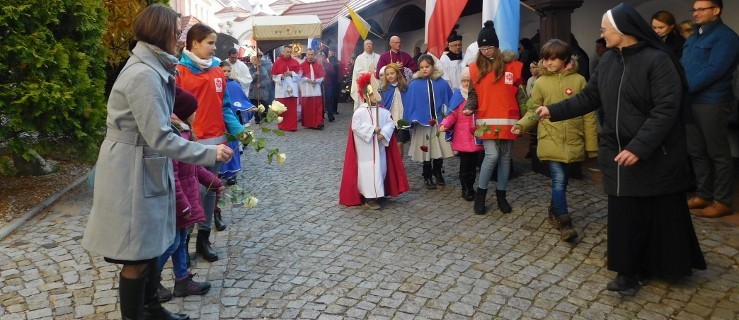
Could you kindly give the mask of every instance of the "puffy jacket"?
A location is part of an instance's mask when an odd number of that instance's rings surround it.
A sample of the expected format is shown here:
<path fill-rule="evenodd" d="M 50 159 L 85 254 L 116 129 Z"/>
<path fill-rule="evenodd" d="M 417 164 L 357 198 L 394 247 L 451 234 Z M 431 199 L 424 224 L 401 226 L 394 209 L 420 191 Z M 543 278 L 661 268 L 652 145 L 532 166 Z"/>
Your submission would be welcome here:
<path fill-rule="evenodd" d="M 200 184 L 215 190 L 223 186 L 222 181 L 212 173 L 203 167 L 173 160 L 173 164 L 175 183 L 176 213 L 176 229 L 182 229 L 188 227 L 197 223 L 205 221 L 205 214 L 200 195 Z M 182 137 L 189 140 L 191 138 L 189 129 L 180 125 L 180 133 Z"/>
<path fill-rule="evenodd" d="M 598 156 L 599 165 L 604 175 L 604 187 L 607 194 L 615 196 L 648 197 L 684 192 L 688 184 L 688 169 L 685 130 L 680 117 L 682 92 L 680 76 L 668 53 L 648 46 L 641 42 L 630 47 L 606 52 L 599 62 L 598 68 L 584 89 L 571 98 L 548 106 L 553 121 L 569 119 L 589 113 L 602 106 L 604 113 Z M 614 159 L 624 148 L 638 156 L 639 160 L 632 166 L 618 166 Z"/>
<path fill-rule="evenodd" d="M 697 103 L 719 103 L 736 101 L 732 92 L 731 83 L 732 75 L 737 65 L 739 53 L 739 39 L 734 31 L 727 26 L 719 19 L 702 27 L 703 32 L 696 31 L 687 39 L 684 46 L 683 55 L 680 61 L 684 68 L 691 96 L 691 101 Z"/>
<path fill-rule="evenodd" d="M 540 160 L 548 160 L 566 163 L 577 162 L 585 160 L 586 156 L 595 157 L 598 149 L 597 137 L 596 116 L 594 112 L 563 121 L 553 122 L 546 120 L 539 121 L 534 110 L 529 110 L 517 123 L 525 131 L 530 131 L 538 121 L 537 137 L 538 141 L 537 150 L 537 155 Z M 534 85 L 532 95 L 533 106 L 548 105 L 564 100 L 580 92 L 586 85 L 585 79 L 578 72 L 578 61 L 573 56 L 572 64 L 563 71 L 555 74 L 542 67 L 540 69 L 540 74 Z"/>
<path fill-rule="evenodd" d="M 474 136 L 474 132 L 476 128 L 473 116 L 464 115 L 463 110 L 466 100 L 462 100 L 461 104 L 458 106 L 446 116 L 440 124 L 445 126 L 449 130 L 453 130 L 451 141 L 452 150 L 460 152 L 477 152 L 483 150 L 483 146 L 477 144 Z M 456 89 L 454 95 L 458 95 L 460 89 Z"/>

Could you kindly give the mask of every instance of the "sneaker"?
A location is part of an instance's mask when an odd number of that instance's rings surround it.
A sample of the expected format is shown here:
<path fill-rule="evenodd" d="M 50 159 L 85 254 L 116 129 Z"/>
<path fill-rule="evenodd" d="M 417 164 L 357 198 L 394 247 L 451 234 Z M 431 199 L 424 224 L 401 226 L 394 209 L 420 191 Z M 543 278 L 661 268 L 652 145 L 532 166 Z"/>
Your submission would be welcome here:
<path fill-rule="evenodd" d="M 204 295 L 210 290 L 211 286 L 208 282 L 197 282 L 193 280 L 194 274 L 191 274 L 184 278 L 185 279 L 177 280 L 176 279 L 173 294 L 176 297 L 183 297 L 193 295 Z"/>
<path fill-rule="evenodd" d="M 166 288 L 160 283 L 159 283 L 158 287 L 157 292 L 159 299 L 160 302 L 167 302 L 171 300 L 172 298 L 172 292 Z"/>
<path fill-rule="evenodd" d="M 372 210 L 379 210 L 381 207 L 376 199 L 367 199 L 365 202 L 364 206 Z"/>

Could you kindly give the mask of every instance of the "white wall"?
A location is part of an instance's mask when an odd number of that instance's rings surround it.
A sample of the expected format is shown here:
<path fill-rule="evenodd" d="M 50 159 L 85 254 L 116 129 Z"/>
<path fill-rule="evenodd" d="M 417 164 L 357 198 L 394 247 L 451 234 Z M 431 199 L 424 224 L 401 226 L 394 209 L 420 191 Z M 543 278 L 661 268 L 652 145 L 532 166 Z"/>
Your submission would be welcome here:
<path fill-rule="evenodd" d="M 692 18 L 689 11 L 692 7 L 694 0 L 656 0 L 638 1 L 608 0 L 586 0 L 581 8 L 577 9 L 572 17 L 572 31 L 583 49 L 594 59 L 594 42 L 599 36 L 601 17 L 606 11 L 622 2 L 632 4 L 647 21 L 655 11 L 666 10 L 674 14 L 678 22 Z M 459 20 L 460 27 L 457 32 L 463 36 L 463 48 L 475 41 L 482 25 L 481 13 L 464 17 Z M 539 16 L 521 6 L 521 25 L 520 38 L 529 38 L 535 35 L 540 26 Z M 424 43 L 424 29 L 399 34 L 402 41 L 402 50 L 411 54 L 414 46 L 418 46 L 423 50 L 427 49 Z M 729 0 L 724 2 L 723 21 L 735 31 L 739 31 L 739 20 L 728 17 L 739 17 L 739 0 Z M 381 53 L 389 49 L 386 42 L 374 41 L 375 52 Z"/>

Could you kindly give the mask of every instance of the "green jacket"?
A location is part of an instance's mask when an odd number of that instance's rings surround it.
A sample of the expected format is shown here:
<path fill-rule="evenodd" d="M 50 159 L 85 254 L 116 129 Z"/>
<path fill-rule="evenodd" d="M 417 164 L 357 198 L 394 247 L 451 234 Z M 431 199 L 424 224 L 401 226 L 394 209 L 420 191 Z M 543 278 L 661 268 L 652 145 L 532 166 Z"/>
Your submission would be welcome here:
<path fill-rule="evenodd" d="M 540 76 L 535 82 L 531 98 L 534 106 L 516 124 L 521 126 L 523 131 L 530 131 L 538 122 L 537 133 L 538 142 L 537 155 L 540 160 L 547 160 L 567 163 L 583 161 L 587 157 L 597 157 L 598 139 L 595 111 L 579 117 L 563 121 L 553 122 L 546 120 L 539 121 L 535 111 L 536 106 L 549 105 L 570 98 L 582 90 L 586 84 L 584 77 L 578 74 L 577 61 L 573 58 L 573 65 L 566 68 L 563 72 L 555 74 L 550 72 L 544 67 L 540 67 Z"/>

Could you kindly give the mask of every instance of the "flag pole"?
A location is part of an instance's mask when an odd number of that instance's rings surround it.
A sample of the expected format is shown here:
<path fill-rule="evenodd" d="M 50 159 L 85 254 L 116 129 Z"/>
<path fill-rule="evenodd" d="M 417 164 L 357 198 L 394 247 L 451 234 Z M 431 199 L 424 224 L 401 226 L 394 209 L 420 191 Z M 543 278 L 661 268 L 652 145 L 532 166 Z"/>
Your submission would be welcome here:
<path fill-rule="evenodd" d="M 522 6 L 540 16 L 541 17 L 545 17 L 544 13 L 534 8 L 527 4 L 522 1 L 520 1 L 521 6 Z"/>

